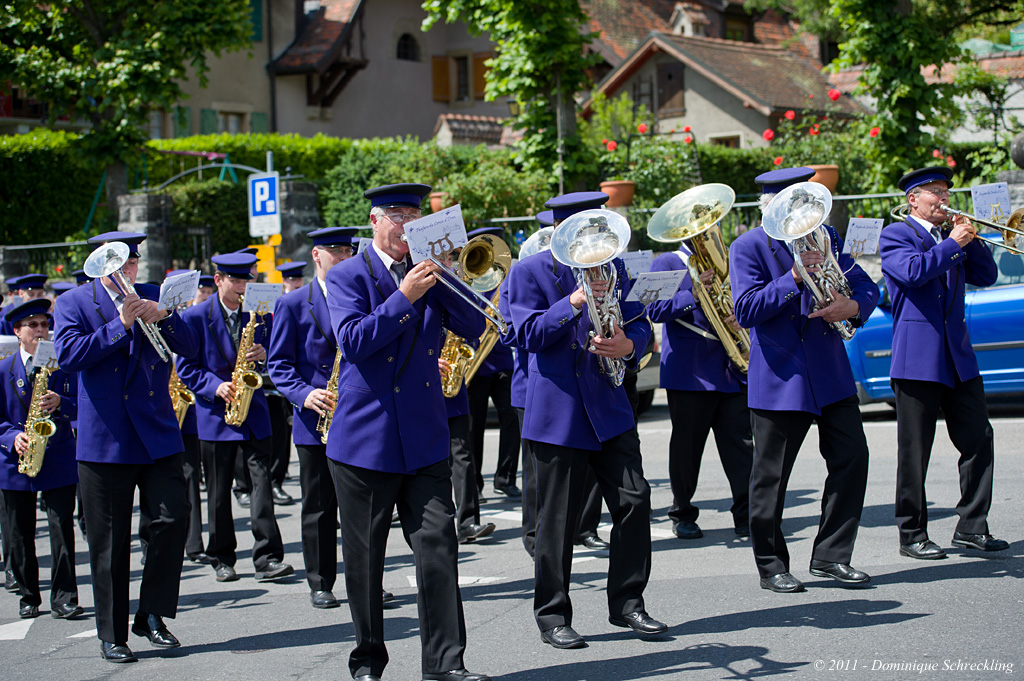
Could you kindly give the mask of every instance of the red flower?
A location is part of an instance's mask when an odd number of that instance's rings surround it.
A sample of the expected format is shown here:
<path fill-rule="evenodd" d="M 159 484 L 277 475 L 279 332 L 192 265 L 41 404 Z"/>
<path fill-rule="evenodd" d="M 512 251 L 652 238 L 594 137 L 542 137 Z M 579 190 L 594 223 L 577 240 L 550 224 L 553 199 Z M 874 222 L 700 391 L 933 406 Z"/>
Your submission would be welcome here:
<path fill-rule="evenodd" d="M 795 113 L 793 110 L 789 110 L 784 113 L 784 117 L 789 120 L 791 121 L 795 119 Z"/>
<path fill-rule="evenodd" d="M 673 129 L 670 130 L 670 133 L 674 133 L 675 131 L 674 127 Z"/>
<path fill-rule="evenodd" d="M 683 128 L 683 132 L 691 132 L 691 126 L 688 125 Z"/>
<path fill-rule="evenodd" d="M 934 149 L 932 153 L 933 157 L 936 158 L 941 158 L 942 154 L 940 150 L 938 149 Z"/>
<path fill-rule="evenodd" d="M 838 90 L 833 88 L 828 91 L 827 95 L 832 101 L 836 101 L 840 98 L 841 94 Z"/>
<path fill-rule="evenodd" d="M 808 131 L 810 135 L 818 135 L 820 131 L 819 128 L 818 124 L 812 124 L 809 129 L 809 131 Z"/>
<path fill-rule="evenodd" d="M 956 166 L 956 163 L 952 156 L 947 156 L 946 159 L 946 163 L 948 167 L 952 168 Z"/>
<path fill-rule="evenodd" d="M 774 138 L 775 134 L 773 130 L 769 128 L 765 130 L 762 134 L 763 140 L 770 141 Z"/>
<path fill-rule="evenodd" d="M 876 126 L 876 127 L 871 128 L 869 132 L 869 136 L 873 138 L 878 136 L 880 133 L 880 128 Z"/>
<path fill-rule="evenodd" d="M 813 93 L 808 95 L 809 98 L 812 99 L 814 98 L 814 94 Z"/>
<path fill-rule="evenodd" d="M 612 140 L 607 142 L 607 149 L 610 151 L 614 151 L 617 147 L 617 142 L 614 140 Z"/>
<path fill-rule="evenodd" d="M 59 264 L 55 266 L 55 271 L 58 273 L 62 273 L 65 267 L 61 264 Z"/>
<path fill-rule="evenodd" d="M 781 165 L 783 161 L 783 157 L 779 156 L 774 159 L 774 165 Z"/>
<path fill-rule="evenodd" d="M 642 123 L 638 125 L 637 129 L 640 134 L 642 134 L 646 133 L 648 128 L 647 128 L 646 124 Z"/>
<path fill-rule="evenodd" d="M 608 141 L 606 138 L 604 139 L 602 139 L 601 144 L 603 145 L 607 145 Z"/>
<path fill-rule="evenodd" d="M 693 137 L 688 135 L 687 135 L 683 140 L 685 144 L 689 144 L 693 141 Z"/>

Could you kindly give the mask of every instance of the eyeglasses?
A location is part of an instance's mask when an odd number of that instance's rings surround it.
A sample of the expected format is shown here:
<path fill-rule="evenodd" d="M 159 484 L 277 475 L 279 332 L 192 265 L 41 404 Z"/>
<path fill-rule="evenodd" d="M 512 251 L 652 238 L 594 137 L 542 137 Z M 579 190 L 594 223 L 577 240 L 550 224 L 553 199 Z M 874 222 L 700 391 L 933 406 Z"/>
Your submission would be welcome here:
<path fill-rule="evenodd" d="M 352 246 L 334 246 L 332 247 L 321 247 L 326 251 L 333 255 L 337 256 L 342 255 L 351 255 L 353 251 Z"/>
<path fill-rule="evenodd" d="M 35 321 L 23 322 L 18 326 L 22 327 L 26 327 L 31 329 L 35 329 L 40 327 L 45 328 L 49 328 L 50 324 L 49 320 L 43 320 L 41 321 Z"/>
<path fill-rule="evenodd" d="M 923 192 L 927 192 L 937 197 L 949 197 L 949 188 L 933 188 L 929 189 L 923 188 L 920 190 Z"/>
<path fill-rule="evenodd" d="M 419 218 L 420 216 L 415 213 L 395 213 L 385 212 L 385 217 L 394 224 L 399 225 Z"/>

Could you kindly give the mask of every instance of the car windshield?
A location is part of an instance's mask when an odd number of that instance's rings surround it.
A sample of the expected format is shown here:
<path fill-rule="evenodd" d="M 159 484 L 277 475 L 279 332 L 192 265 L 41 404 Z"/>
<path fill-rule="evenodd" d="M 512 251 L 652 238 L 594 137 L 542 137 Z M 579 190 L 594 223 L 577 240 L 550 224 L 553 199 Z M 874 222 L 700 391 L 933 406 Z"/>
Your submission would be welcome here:
<path fill-rule="evenodd" d="M 996 247 L 992 249 L 993 254 L 998 270 L 997 281 L 991 286 L 1002 286 L 1020 284 L 1024 283 L 1024 256 L 1014 253 L 1002 248 Z M 967 290 L 973 290 L 980 288 L 975 286 L 968 286 Z"/>

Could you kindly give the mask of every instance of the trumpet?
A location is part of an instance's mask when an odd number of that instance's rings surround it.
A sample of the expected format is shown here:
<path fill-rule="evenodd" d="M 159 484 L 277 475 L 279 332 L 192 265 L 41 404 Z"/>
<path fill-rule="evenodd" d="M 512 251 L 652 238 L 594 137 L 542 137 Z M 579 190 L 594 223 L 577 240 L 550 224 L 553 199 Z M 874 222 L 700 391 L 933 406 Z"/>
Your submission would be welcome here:
<path fill-rule="evenodd" d="M 1024 216 L 1024 208 L 1019 208 L 1012 213 L 1004 224 L 982 218 L 950 207 L 944 204 L 940 204 L 940 209 L 952 216 L 962 216 L 974 223 L 992 228 L 1000 232 L 1003 242 L 986 240 L 988 244 L 998 246 L 1017 254 L 1024 255 L 1024 230 L 1019 229 L 1021 221 Z M 890 211 L 890 217 L 899 221 L 905 221 L 911 210 L 909 203 L 904 203 Z"/>

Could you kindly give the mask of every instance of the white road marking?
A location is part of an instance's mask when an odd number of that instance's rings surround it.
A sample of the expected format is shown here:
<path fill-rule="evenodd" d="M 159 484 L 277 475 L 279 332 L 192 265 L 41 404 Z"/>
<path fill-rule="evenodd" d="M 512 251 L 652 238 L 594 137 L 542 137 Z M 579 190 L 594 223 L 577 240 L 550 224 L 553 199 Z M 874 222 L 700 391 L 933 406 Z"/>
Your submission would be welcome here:
<path fill-rule="evenodd" d="M 94 628 L 89 630 L 76 634 L 66 637 L 69 638 L 78 638 L 97 637 L 97 630 Z"/>
<path fill-rule="evenodd" d="M 0 640 L 24 640 L 35 619 L 28 619 L 16 621 L 5 625 L 0 625 Z"/>

